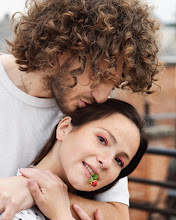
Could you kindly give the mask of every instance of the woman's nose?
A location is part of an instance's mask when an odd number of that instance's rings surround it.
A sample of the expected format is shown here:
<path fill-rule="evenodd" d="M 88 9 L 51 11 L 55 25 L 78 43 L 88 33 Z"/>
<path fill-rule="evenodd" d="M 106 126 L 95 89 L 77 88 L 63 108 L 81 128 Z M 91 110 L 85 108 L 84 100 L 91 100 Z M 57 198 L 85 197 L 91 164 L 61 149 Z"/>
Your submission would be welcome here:
<path fill-rule="evenodd" d="M 113 155 L 109 154 L 107 154 L 104 156 L 99 155 L 98 154 L 97 159 L 99 163 L 101 168 L 105 169 L 109 169 L 111 167 L 113 160 L 114 156 L 113 158 Z"/>

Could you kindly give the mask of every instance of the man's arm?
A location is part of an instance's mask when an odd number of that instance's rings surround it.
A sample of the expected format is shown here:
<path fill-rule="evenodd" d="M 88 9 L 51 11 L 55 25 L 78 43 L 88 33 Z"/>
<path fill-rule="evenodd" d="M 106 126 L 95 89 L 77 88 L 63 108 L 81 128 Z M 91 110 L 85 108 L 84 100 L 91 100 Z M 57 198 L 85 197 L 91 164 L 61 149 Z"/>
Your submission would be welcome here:
<path fill-rule="evenodd" d="M 33 200 L 27 186 L 27 180 L 25 177 L 21 176 L 16 176 L 18 177 L 14 177 L 3 179 L 1 179 L 0 184 L 0 208 L 1 212 L 5 210 L 5 214 L 4 219 L 12 219 L 15 213 L 16 213 L 22 209 L 25 209 L 31 207 L 33 203 Z M 116 219 L 120 218 L 121 219 L 128 220 L 129 218 L 128 210 L 128 206 L 120 203 L 108 202 L 102 202 L 90 200 L 79 197 L 75 195 L 69 194 L 70 199 L 71 201 L 71 205 L 73 204 L 77 204 L 81 206 L 91 218 L 91 219 L 95 219 L 94 218 L 93 216 L 96 210 L 96 209 L 100 209 L 101 212 L 105 220 L 106 219 Z M 35 175 L 36 178 L 40 180 L 39 175 Z M 77 219 L 79 219 L 74 213 L 72 209 L 72 212 Z M 79 210 L 78 213 L 79 215 Z"/>
<path fill-rule="evenodd" d="M 83 210 L 92 218 L 90 219 L 94 219 L 94 214 L 96 210 L 96 209 L 100 209 L 102 216 L 103 214 L 104 220 L 118 220 L 116 219 L 125 220 L 129 220 L 129 213 L 128 206 L 124 204 L 115 202 L 103 202 L 86 199 L 69 193 L 70 200 L 71 204 L 76 204 L 80 205 Z M 79 219 L 78 216 L 77 217 L 75 213 L 72 209 L 72 214 L 74 218 Z"/>
<path fill-rule="evenodd" d="M 105 220 L 109 220 L 109 219 L 113 220 L 121 219 L 128 220 L 129 218 L 128 206 L 124 204 L 117 202 L 104 202 L 91 200 L 80 197 L 70 193 L 69 194 L 71 208 L 73 204 L 77 204 L 92 218 L 90 219 L 94 219 L 94 214 L 98 208 L 101 212 Z M 110 200 L 108 198 L 107 201 L 117 201 L 119 200 L 117 200 L 116 196 L 122 199 L 118 201 L 124 201 L 123 200 L 122 197 L 125 197 L 127 188 L 127 179 L 124 179 L 114 186 L 107 192 L 102 193 L 99 197 L 101 200 L 105 198 L 110 197 Z M 22 174 L 23 175 L 28 178 L 33 178 L 39 185 L 39 187 L 41 183 L 45 189 L 45 185 L 42 179 L 42 172 L 41 170 L 33 169 L 35 168 L 31 169 L 27 168 L 29 169 L 20 169 Z M 74 218 L 79 219 L 78 216 L 76 216 L 74 211 L 72 210 L 71 210 Z M 124 188 L 120 185 L 125 185 L 125 187 Z M 125 192 L 121 192 L 121 190 L 123 191 Z M 103 198 L 101 198 L 102 196 L 103 194 Z M 49 188 L 48 191 L 49 193 Z"/>
<path fill-rule="evenodd" d="M 30 208 L 34 204 L 33 199 L 30 192 L 28 188 L 29 186 L 29 180 L 22 176 L 14 176 L 16 177 L 2 178 L 0 179 L 0 219 L 3 220 L 10 220 L 14 217 L 15 213 L 19 212 L 20 210 Z M 75 204 L 71 207 L 75 210 L 73 211 L 78 214 L 77 219 L 84 220 L 90 220 L 89 216 L 82 210 L 82 208 Z M 99 209 L 97 209 L 94 214 L 95 218 L 95 220 L 104 220 L 104 219 Z M 34 197 L 38 197 L 34 193 L 36 189 L 34 189 L 32 196 Z M 4 215 L 1 215 L 2 211 Z M 40 199 L 39 195 L 38 198 L 40 201 Z"/>
<path fill-rule="evenodd" d="M 129 218 L 128 206 L 124 204 L 117 202 L 104 202 L 91 200 L 80 197 L 70 193 L 69 194 L 71 208 L 73 204 L 77 204 L 92 218 L 90 219 L 94 219 L 94 214 L 98 208 L 101 212 L 105 220 L 110 220 L 108 219 L 114 220 L 121 219 L 128 220 Z M 99 198 L 102 200 L 106 197 L 110 197 L 110 200 L 108 198 L 107 201 L 117 201 L 118 201 L 117 199 L 116 197 L 121 197 L 121 200 L 118 200 L 123 201 L 124 194 L 126 194 L 127 186 L 127 178 L 125 179 L 124 177 L 124 181 L 119 181 L 119 183 L 114 185 L 108 192 L 104 192 L 100 197 L 103 195 L 103 198 Z M 45 185 L 42 179 L 42 175 L 41 175 L 43 171 L 39 170 L 33 168 L 33 169 L 27 168 L 29 169 L 20 169 L 20 171 L 25 177 L 30 178 L 34 178 L 37 183 L 40 187 L 40 183 L 45 189 Z M 73 217 L 79 219 L 75 214 L 76 213 L 72 210 L 71 209 Z M 125 184 L 125 187 L 121 186 Z M 112 194 L 112 192 L 115 196 L 115 198 Z M 121 190 L 123 191 L 125 192 L 121 192 Z M 48 191 L 49 193 L 49 188 Z"/>
<path fill-rule="evenodd" d="M 27 179 L 25 177 L 21 176 L 13 176 L 15 177 L 1 178 L 0 179 L 0 215 L 3 211 L 4 212 L 2 217 L 1 215 L 1 220 L 5 219 L 9 219 L 9 220 L 13 218 L 15 214 L 21 210 L 25 209 L 30 208 L 33 206 L 34 202 L 30 192 L 28 189 L 27 183 Z"/>

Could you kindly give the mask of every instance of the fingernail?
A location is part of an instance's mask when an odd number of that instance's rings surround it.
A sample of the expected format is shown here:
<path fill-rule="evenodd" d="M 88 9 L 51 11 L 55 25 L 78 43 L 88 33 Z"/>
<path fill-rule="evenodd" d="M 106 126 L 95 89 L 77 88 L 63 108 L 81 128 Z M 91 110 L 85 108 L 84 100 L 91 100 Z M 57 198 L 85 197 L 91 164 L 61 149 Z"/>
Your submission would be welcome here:
<path fill-rule="evenodd" d="M 97 209 L 98 214 L 101 215 L 101 213 L 100 209 Z"/>
<path fill-rule="evenodd" d="M 80 207 L 76 204 L 73 204 L 73 207 L 76 209 Z"/>
<path fill-rule="evenodd" d="M 24 168 L 20 168 L 19 171 L 20 172 L 26 170 Z"/>

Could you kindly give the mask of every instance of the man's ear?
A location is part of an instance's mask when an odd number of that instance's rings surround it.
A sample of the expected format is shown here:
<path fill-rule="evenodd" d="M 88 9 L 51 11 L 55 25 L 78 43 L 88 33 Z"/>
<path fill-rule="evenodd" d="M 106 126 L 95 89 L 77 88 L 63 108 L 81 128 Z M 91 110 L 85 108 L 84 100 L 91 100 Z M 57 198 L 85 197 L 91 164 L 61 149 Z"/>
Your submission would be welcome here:
<path fill-rule="evenodd" d="M 65 136 L 66 135 L 70 132 L 72 128 L 71 121 L 71 117 L 67 116 L 68 117 L 64 117 L 60 122 L 57 127 L 56 132 L 56 139 L 60 141 L 62 141 Z"/>

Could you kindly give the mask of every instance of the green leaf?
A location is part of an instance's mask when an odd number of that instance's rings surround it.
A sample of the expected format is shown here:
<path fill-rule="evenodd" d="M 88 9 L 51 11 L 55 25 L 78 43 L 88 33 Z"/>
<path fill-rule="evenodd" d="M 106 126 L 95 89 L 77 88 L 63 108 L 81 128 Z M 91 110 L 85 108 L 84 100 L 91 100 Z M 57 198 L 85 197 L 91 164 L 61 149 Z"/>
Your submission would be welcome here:
<path fill-rule="evenodd" d="M 92 182 L 93 180 L 92 175 L 89 179 L 89 182 Z"/>
<path fill-rule="evenodd" d="M 98 174 L 93 174 L 95 175 L 92 175 L 93 180 L 97 180 L 98 176 Z"/>

